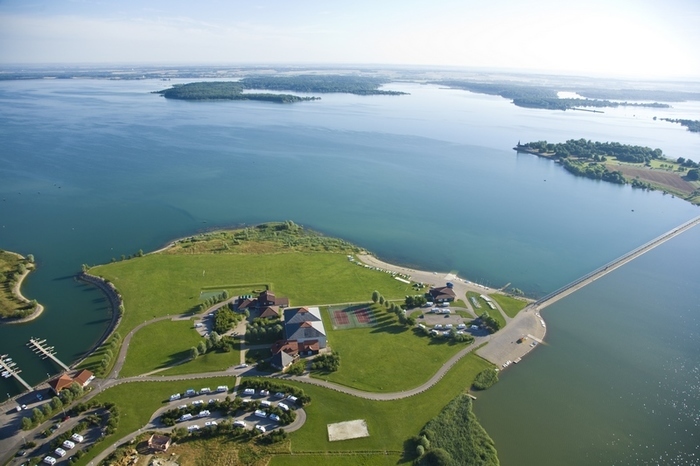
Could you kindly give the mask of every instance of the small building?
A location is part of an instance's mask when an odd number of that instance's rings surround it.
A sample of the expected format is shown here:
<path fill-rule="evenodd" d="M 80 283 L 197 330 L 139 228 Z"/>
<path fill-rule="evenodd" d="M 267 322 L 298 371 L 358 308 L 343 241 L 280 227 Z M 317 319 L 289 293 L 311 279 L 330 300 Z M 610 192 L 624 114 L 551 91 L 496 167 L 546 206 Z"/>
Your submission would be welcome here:
<path fill-rule="evenodd" d="M 441 303 L 446 302 L 451 302 L 456 299 L 456 295 L 452 287 L 445 286 L 443 287 L 431 288 L 429 292 L 433 300 L 433 301 Z"/>
<path fill-rule="evenodd" d="M 165 435 L 153 434 L 148 440 L 148 447 L 153 451 L 160 452 L 164 452 L 168 449 L 171 444 L 171 438 Z"/>
<path fill-rule="evenodd" d="M 66 374 L 62 374 L 61 376 L 57 378 L 50 381 L 49 386 L 54 393 L 58 395 L 60 391 L 64 389 L 69 387 L 73 382 L 73 378 Z"/>
<path fill-rule="evenodd" d="M 87 370 L 82 370 L 74 376 L 73 380 L 77 383 L 82 387 L 86 387 L 95 377 L 91 371 Z"/>
<path fill-rule="evenodd" d="M 283 351 L 279 351 L 273 355 L 270 362 L 271 365 L 279 370 L 284 371 L 290 366 L 298 359 L 298 355 L 291 355 Z"/>
<path fill-rule="evenodd" d="M 289 306 L 289 299 L 286 297 L 277 297 L 272 291 L 267 290 L 261 293 L 260 293 L 258 297 L 254 299 L 250 296 L 241 297 L 238 301 L 236 305 L 237 310 L 242 311 L 248 309 L 252 310 L 253 309 L 259 310 L 263 313 L 269 307 L 277 308 L 279 317 L 279 308 L 284 308 Z"/>
<path fill-rule="evenodd" d="M 95 378 L 92 372 L 88 370 L 81 370 L 72 377 L 66 374 L 63 374 L 59 377 L 50 381 L 49 382 L 49 386 L 54 393 L 58 395 L 60 391 L 71 386 L 74 382 L 84 388 Z"/>
<path fill-rule="evenodd" d="M 266 306 L 262 311 L 259 317 L 261 318 L 272 319 L 278 319 L 280 316 L 279 310 L 279 306 Z"/>

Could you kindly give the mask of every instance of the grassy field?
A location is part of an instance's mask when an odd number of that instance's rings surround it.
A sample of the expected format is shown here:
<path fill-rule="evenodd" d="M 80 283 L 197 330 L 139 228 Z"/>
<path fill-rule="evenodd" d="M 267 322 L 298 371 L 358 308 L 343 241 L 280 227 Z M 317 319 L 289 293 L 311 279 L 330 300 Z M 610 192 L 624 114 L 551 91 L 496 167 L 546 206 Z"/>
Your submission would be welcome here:
<path fill-rule="evenodd" d="M 124 335 L 141 322 L 158 316 L 182 314 L 198 307 L 200 291 L 205 288 L 240 283 L 268 283 L 277 295 L 289 297 L 291 305 L 310 305 L 366 301 L 374 289 L 380 289 L 387 298 L 400 298 L 410 291 L 410 286 L 393 279 L 391 275 L 363 268 L 351 263 L 344 254 L 328 253 L 275 253 L 258 255 L 236 254 L 197 254 L 189 255 L 155 254 L 95 267 L 90 272 L 104 277 L 112 282 L 122 294 L 126 311 L 119 332 Z"/>
<path fill-rule="evenodd" d="M 454 397 L 468 389 L 477 373 L 492 365 L 472 353 L 463 358 L 432 388 L 420 394 L 400 400 L 390 401 L 374 401 L 353 397 L 337 392 L 309 385 L 300 385 L 312 398 L 312 403 L 306 407 L 307 421 L 299 431 L 290 434 L 293 451 L 312 451 L 393 450 L 402 451 L 404 441 L 418 433 L 427 422 L 438 414 Z M 329 443 L 326 424 L 365 418 L 370 433 L 369 437 Z"/>
<path fill-rule="evenodd" d="M 508 317 L 512 318 L 516 316 L 518 312 L 519 312 L 526 307 L 528 303 L 524 300 L 501 294 L 495 293 L 489 296 L 501 307 Z"/>
<path fill-rule="evenodd" d="M 192 321 L 175 321 L 167 320 L 149 324 L 138 331 L 133 337 L 130 344 L 126 360 L 120 374 L 121 378 L 139 375 L 180 362 L 189 358 L 189 351 L 192 346 L 196 346 L 203 338 L 194 330 Z"/>
<path fill-rule="evenodd" d="M 120 374 L 121 378 L 144 374 L 151 371 L 169 366 L 189 359 L 190 348 L 197 345 L 203 338 L 194 330 L 192 321 L 173 321 L 167 320 L 148 325 L 137 332 L 132 339 L 125 363 Z M 174 375 L 206 372 L 223 370 L 233 365 L 239 364 L 240 356 L 239 350 L 226 353 L 222 352 L 210 352 L 195 359 L 160 372 L 161 375 Z"/>
<path fill-rule="evenodd" d="M 465 345 L 441 339 L 436 339 L 416 335 L 413 329 L 399 324 L 394 314 L 386 313 L 381 305 L 375 305 L 376 309 L 374 313 L 377 323 L 374 327 L 357 328 L 342 330 L 333 330 L 327 310 L 323 309 L 322 314 L 330 346 L 340 354 L 341 362 L 339 371 L 316 377 L 362 390 L 378 392 L 391 392 L 404 390 L 416 387 L 428 380 L 439 368 L 445 362 Z"/>
<path fill-rule="evenodd" d="M 468 299 L 471 301 L 471 297 L 475 297 L 475 299 L 481 304 L 481 308 L 475 310 L 476 314 L 479 315 L 483 314 L 485 312 L 490 316 L 500 323 L 501 328 L 505 327 L 506 323 L 505 319 L 500 312 L 496 309 L 491 309 L 483 298 L 481 298 L 479 293 L 468 291 L 467 294 Z"/>
<path fill-rule="evenodd" d="M 414 435 L 450 401 L 469 387 L 476 374 L 492 365 L 472 353 L 461 360 L 431 389 L 415 396 L 401 400 L 391 401 L 370 401 L 311 385 L 287 381 L 283 383 L 298 386 L 312 397 L 312 403 L 306 407 L 307 421 L 299 431 L 290 434 L 292 451 L 324 451 L 382 450 L 403 451 L 403 441 Z M 85 465 L 101 451 L 110 446 L 117 440 L 145 425 L 156 410 L 163 406 L 171 394 L 202 386 L 234 385 L 234 377 L 217 377 L 217 378 L 172 382 L 138 382 L 122 384 L 111 388 L 95 397 L 98 402 L 113 402 L 119 406 L 121 414 L 117 431 L 100 443 L 76 464 Z M 340 442 L 328 442 L 326 424 L 354 419 L 366 419 L 371 437 Z"/>
<path fill-rule="evenodd" d="M 331 455 L 278 455 L 273 457 L 268 466 L 306 466 L 313 464 L 335 466 L 393 466 L 400 463 L 401 459 L 401 455 L 380 453 L 376 454 L 354 454 L 350 453 L 342 456 L 337 454 Z"/>

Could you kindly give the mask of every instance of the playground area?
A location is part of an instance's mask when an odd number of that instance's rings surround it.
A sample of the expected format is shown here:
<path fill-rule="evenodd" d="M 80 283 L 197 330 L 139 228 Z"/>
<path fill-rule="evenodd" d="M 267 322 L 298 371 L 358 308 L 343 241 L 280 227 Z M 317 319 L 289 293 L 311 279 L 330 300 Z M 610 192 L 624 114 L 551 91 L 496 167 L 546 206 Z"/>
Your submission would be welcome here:
<path fill-rule="evenodd" d="M 373 313 L 368 304 L 361 304 L 357 305 L 337 306 L 330 306 L 328 310 L 332 323 L 333 329 L 346 329 L 362 327 L 372 327 L 376 322 Z"/>

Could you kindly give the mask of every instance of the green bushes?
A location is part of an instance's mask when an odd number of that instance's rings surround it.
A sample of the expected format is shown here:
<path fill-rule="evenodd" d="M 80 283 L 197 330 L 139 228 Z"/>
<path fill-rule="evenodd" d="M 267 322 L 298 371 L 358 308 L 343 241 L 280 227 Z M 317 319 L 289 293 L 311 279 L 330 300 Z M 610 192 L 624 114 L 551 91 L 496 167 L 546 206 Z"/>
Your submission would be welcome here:
<path fill-rule="evenodd" d="M 333 352 L 317 356 L 313 361 L 311 365 L 311 370 L 319 372 L 326 373 L 334 372 L 338 370 L 340 365 L 340 357 L 337 352 L 333 351 Z"/>
<path fill-rule="evenodd" d="M 474 381 L 472 385 L 474 389 L 479 390 L 485 390 L 491 386 L 498 382 L 498 373 L 494 368 L 490 368 L 484 370 L 477 374 Z"/>
<path fill-rule="evenodd" d="M 468 466 L 476 465 L 483 466 L 496 466 L 500 464 L 493 441 L 478 422 L 471 409 L 471 400 L 467 395 L 461 394 L 447 405 L 437 417 L 428 422 L 421 432 L 420 436 L 414 438 L 412 443 L 416 454 L 422 454 L 413 463 L 417 465 Z"/>

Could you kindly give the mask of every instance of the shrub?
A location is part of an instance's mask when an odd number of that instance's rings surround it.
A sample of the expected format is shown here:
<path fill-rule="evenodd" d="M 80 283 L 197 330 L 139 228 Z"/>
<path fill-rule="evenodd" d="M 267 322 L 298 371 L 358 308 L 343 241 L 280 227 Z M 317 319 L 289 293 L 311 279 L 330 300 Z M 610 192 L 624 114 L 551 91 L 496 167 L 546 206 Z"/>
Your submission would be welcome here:
<path fill-rule="evenodd" d="M 473 387 L 477 390 L 484 390 L 488 388 L 497 382 L 498 382 L 498 374 L 496 370 L 492 368 L 490 368 L 482 371 L 477 374 L 475 378 L 473 383 Z"/>

